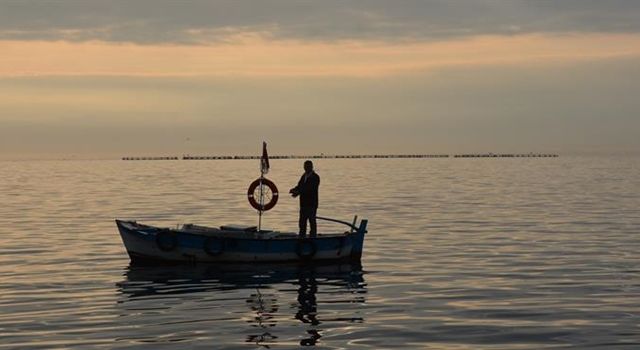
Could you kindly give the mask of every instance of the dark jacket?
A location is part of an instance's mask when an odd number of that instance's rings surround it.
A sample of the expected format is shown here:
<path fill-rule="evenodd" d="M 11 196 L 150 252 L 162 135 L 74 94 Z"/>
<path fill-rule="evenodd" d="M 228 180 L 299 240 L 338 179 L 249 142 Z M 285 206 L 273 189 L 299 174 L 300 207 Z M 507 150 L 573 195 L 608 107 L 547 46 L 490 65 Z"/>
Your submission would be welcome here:
<path fill-rule="evenodd" d="M 309 207 L 318 208 L 318 190 L 320 182 L 320 177 L 313 171 L 309 176 L 305 183 L 305 174 L 302 175 L 295 189 L 299 192 L 300 202 L 300 207 Z"/>

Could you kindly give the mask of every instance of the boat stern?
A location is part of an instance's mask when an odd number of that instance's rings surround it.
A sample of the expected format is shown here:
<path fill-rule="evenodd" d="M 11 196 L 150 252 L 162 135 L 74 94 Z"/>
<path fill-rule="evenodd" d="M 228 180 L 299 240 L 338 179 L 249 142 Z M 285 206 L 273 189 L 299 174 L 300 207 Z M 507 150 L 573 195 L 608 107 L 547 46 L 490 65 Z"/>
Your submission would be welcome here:
<path fill-rule="evenodd" d="M 352 260 L 359 260 L 361 259 L 364 247 L 364 238 L 367 231 L 368 219 L 362 219 L 360 224 L 356 232 L 357 232 L 354 238 L 352 250 L 351 255 Z"/>

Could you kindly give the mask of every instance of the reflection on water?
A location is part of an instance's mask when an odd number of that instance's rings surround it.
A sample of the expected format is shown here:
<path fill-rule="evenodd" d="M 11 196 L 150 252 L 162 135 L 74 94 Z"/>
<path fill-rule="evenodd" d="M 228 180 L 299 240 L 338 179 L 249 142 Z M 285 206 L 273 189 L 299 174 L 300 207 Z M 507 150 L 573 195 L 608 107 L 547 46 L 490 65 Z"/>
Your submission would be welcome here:
<path fill-rule="evenodd" d="M 362 322 L 363 318 L 356 307 L 350 315 L 339 309 L 341 304 L 365 304 L 367 291 L 362 265 L 342 263 L 338 264 L 323 264 L 293 265 L 289 264 L 183 265 L 156 266 L 131 264 L 126 268 L 124 281 L 115 284 L 121 296 L 117 302 L 121 317 L 125 321 L 155 314 L 158 320 L 171 320 L 175 324 L 204 322 L 213 315 L 212 321 L 220 322 L 218 317 L 241 314 L 246 327 L 244 341 L 265 348 L 282 341 L 291 342 L 291 338 L 298 339 L 298 344 L 303 346 L 316 345 L 323 333 L 322 324 L 329 321 L 334 329 L 337 323 L 349 324 Z M 215 338 L 225 331 L 218 323 L 215 328 L 201 330 L 198 336 Z M 307 325 L 303 328 L 295 327 L 298 331 L 304 328 L 305 334 L 291 334 L 288 325 L 295 321 Z M 184 340 L 180 335 L 160 340 L 179 342 Z M 318 294 L 326 296 L 324 303 L 319 305 Z M 154 342 L 158 339 L 136 339 L 143 342 Z M 231 324 L 236 321 L 228 317 Z"/>
<path fill-rule="evenodd" d="M 306 344 L 325 349 L 383 349 L 396 348 L 464 350 L 549 349 L 640 349 L 640 334 L 640 213 L 640 157 L 564 157 L 549 159 L 383 159 L 375 160 L 321 159 L 316 166 L 323 179 L 320 210 L 324 216 L 348 219 L 354 213 L 371 221 L 361 268 L 343 265 L 305 267 L 289 266 L 131 266 L 112 219 L 123 218 L 164 226 L 186 223 L 213 225 L 258 222 L 246 201 L 245 188 L 256 173 L 256 161 L 204 162 L 124 162 L 118 161 L 0 162 L 0 345 L 0 349 L 42 348 L 125 349 L 145 347 L 153 349 L 253 349 L 258 348 L 297 349 Z M 263 223 L 274 229 L 288 230 L 297 228 L 298 201 L 282 198 L 277 207 L 266 214 Z M 275 160 L 270 178 L 281 187 L 299 178 L 299 160 Z M 320 226 L 321 233 L 333 227 Z"/>

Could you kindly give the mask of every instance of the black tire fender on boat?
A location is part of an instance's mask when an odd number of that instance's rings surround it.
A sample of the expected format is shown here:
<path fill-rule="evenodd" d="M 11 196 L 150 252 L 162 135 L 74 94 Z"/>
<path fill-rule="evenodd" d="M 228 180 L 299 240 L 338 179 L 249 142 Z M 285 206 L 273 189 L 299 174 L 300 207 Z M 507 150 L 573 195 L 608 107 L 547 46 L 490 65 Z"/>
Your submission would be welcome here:
<path fill-rule="evenodd" d="M 313 258 L 317 252 L 317 246 L 313 240 L 314 239 L 308 239 L 304 238 L 306 239 L 299 239 L 296 245 L 296 255 L 302 259 L 307 260 Z M 311 247 L 309 252 L 305 252 L 305 247 L 307 246 Z"/>
<path fill-rule="evenodd" d="M 337 254 L 335 255 L 340 256 L 342 252 L 342 251 L 344 248 L 346 241 L 346 237 L 342 236 L 338 238 Z"/>
<path fill-rule="evenodd" d="M 156 235 L 156 244 L 160 250 L 167 252 L 174 250 L 178 246 L 178 242 L 177 235 L 175 232 L 168 230 L 161 230 Z"/>
<path fill-rule="evenodd" d="M 223 253 L 225 248 L 225 241 L 223 238 L 215 237 L 208 237 L 204 242 L 203 244 L 203 248 L 206 253 L 211 256 L 217 256 Z"/>

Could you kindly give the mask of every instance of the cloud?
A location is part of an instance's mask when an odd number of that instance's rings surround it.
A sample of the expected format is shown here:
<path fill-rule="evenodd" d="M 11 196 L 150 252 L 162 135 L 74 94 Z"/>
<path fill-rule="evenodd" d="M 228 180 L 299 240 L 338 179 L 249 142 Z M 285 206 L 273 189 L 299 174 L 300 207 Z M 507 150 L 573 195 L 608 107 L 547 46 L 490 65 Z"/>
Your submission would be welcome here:
<path fill-rule="evenodd" d="M 118 76 L 175 77 L 234 76 L 257 77 L 279 76 L 298 77 L 376 77 L 446 69 L 451 67 L 521 65 L 556 63 L 569 63 L 618 57 L 640 57 L 640 34 L 594 34 L 556 36 L 526 35 L 511 37 L 488 36 L 431 43 L 419 42 L 388 43 L 383 41 L 347 42 L 331 42 L 267 41 L 259 37 L 246 37 L 237 42 L 210 46 L 174 45 L 143 45 L 94 42 L 0 41 L 0 77 L 56 75 L 67 76 Z"/>
<path fill-rule="evenodd" d="M 41 1 L 0 1 L 0 156 L 27 154 L 103 154 L 248 153 L 266 136 L 278 140 L 281 148 L 306 152 L 414 152 L 537 151 L 562 152 L 588 150 L 634 151 L 640 147 L 637 91 L 640 78 L 640 1 L 482 1 L 374 1 L 172 1 L 166 0 L 90 1 L 71 0 Z"/>
<path fill-rule="evenodd" d="M 456 1 L 441 0 L 351 1 L 328 0 L 318 1 L 287 1 L 281 0 L 259 1 L 236 0 L 210 1 L 135 0 L 129 1 L 78 1 L 74 0 L 44 1 L 23 0 L 0 2 L 0 40 L 48 40 L 129 42 L 143 44 L 177 43 L 182 44 L 209 44 L 228 40 L 241 33 L 259 33 L 272 39 L 329 41 L 342 40 L 408 40 L 431 41 L 479 35 L 505 35 L 541 33 L 594 32 L 619 33 L 637 32 L 640 28 L 640 1 L 613 1 L 572 0 L 558 1 L 496 1 L 490 0 Z"/>

